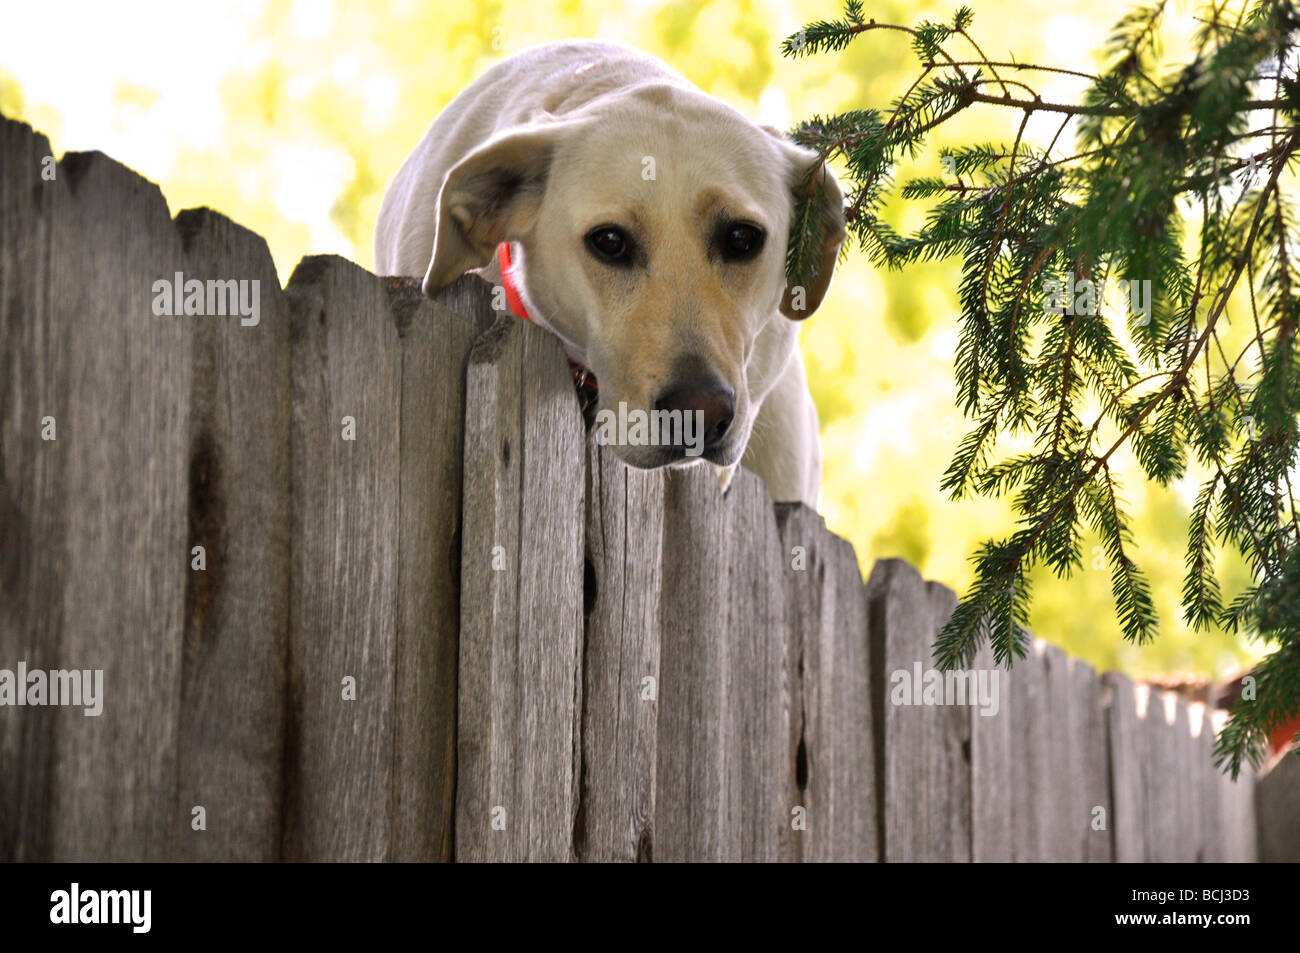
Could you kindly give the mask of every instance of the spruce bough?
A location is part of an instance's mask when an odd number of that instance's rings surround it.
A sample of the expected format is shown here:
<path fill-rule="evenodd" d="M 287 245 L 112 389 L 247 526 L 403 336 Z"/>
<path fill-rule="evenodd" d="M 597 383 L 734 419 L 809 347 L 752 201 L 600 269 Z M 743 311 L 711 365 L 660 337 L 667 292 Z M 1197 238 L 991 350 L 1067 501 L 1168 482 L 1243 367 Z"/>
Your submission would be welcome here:
<path fill-rule="evenodd" d="M 865 19 L 860 1 L 848 0 L 841 20 L 814 22 L 782 43 L 785 56 L 833 53 L 872 32 L 905 38 L 919 61 L 919 76 L 886 112 L 866 109 L 804 121 L 793 138 L 844 165 L 852 187 L 846 210 L 849 233 L 877 265 L 895 268 L 939 258 L 960 258 L 960 342 L 954 367 L 960 407 L 974 424 L 957 448 L 941 484 L 955 499 L 974 494 L 1010 496 L 1018 524 L 1010 536 L 986 541 L 973 556 L 974 581 L 934 644 L 935 659 L 944 668 L 968 666 L 986 637 L 999 664 L 1010 665 L 1028 649 L 1029 569 L 1041 563 L 1062 577 L 1080 567 L 1084 527 L 1098 534 L 1107 555 L 1116 610 L 1126 639 L 1145 644 L 1159 626 L 1146 578 L 1134 558 L 1129 519 L 1113 465 L 1118 450 L 1131 449 L 1147 478 L 1163 486 L 1184 476 L 1192 460 L 1207 474 L 1190 514 L 1182 605 L 1187 622 L 1199 630 L 1215 625 L 1275 647 L 1254 670 L 1255 685 L 1235 705 L 1216 743 L 1216 764 L 1236 777 L 1245 762 L 1260 765 L 1269 733 L 1300 710 L 1300 517 L 1292 484 L 1300 475 L 1300 245 L 1290 189 L 1300 142 L 1299 11 L 1291 1 L 1209 5 L 1200 14 L 1190 62 L 1167 68 L 1159 44 L 1166 2 L 1133 9 L 1112 29 L 1099 75 L 986 57 L 972 33 L 973 11 L 961 7 L 949 22 L 907 27 Z M 1012 144 L 978 143 L 940 153 L 944 176 L 895 183 L 891 175 L 900 159 L 918 157 L 931 130 L 972 109 L 1005 110 L 1019 122 Z M 808 283 L 821 248 L 819 166 L 808 172 L 789 241 L 787 272 L 792 285 Z M 885 221 L 884 204 L 894 195 L 928 203 L 926 223 L 913 234 L 899 234 Z M 1225 548 L 1241 552 L 1253 581 L 1241 592 L 1225 595 L 1215 572 L 1216 553 Z M 1054 72 L 1087 81 L 1079 102 L 1046 102 L 1033 85 Z M 1046 150 L 1023 141 L 1030 116 L 1060 118 Z M 1234 350 L 1225 340 L 1227 323 L 1246 322 L 1250 340 Z M 1008 455 L 996 447 L 1005 436 L 1031 438 L 1032 450 Z"/>

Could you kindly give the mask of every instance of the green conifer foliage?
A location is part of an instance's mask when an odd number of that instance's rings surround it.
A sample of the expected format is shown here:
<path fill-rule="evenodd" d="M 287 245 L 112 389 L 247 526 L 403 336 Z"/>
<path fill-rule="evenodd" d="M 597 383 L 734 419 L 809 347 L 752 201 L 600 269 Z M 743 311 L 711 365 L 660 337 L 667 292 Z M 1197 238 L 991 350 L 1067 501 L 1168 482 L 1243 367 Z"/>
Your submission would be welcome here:
<path fill-rule="evenodd" d="M 1189 62 L 1169 66 L 1159 46 L 1166 1 L 1134 9 L 1112 29 L 1099 75 L 986 57 L 972 31 L 973 13 L 963 6 L 949 22 L 905 27 L 866 19 L 860 1 L 848 0 L 841 19 L 810 24 L 782 44 L 785 56 L 831 54 L 872 32 L 908 39 L 920 65 L 916 80 L 885 110 L 864 109 L 806 120 L 791 134 L 845 168 L 851 188 L 845 213 L 851 235 L 877 266 L 896 268 L 943 257 L 961 259 L 960 340 L 955 369 L 960 404 L 972 423 L 941 480 L 954 499 L 979 494 L 1011 497 L 1018 521 L 1004 538 L 987 540 L 973 556 L 974 581 L 935 643 L 935 660 L 945 667 L 968 666 L 985 638 L 1002 665 L 1026 654 L 1030 567 L 1042 564 L 1064 577 L 1081 566 L 1081 534 L 1090 527 L 1104 544 L 1117 614 L 1126 637 L 1141 644 L 1156 636 L 1160 624 L 1133 546 L 1124 495 L 1110 464 L 1118 449 L 1131 449 L 1148 479 L 1162 485 L 1183 476 L 1192 460 L 1207 473 L 1188 522 L 1183 609 L 1189 625 L 1217 625 L 1275 647 L 1255 671 L 1255 697 L 1239 700 L 1217 742 L 1216 758 L 1235 777 L 1245 762 L 1260 763 L 1268 733 L 1300 710 L 1300 520 L 1292 485 L 1300 476 L 1300 246 L 1291 191 L 1300 136 L 1300 13 L 1293 2 L 1266 1 L 1205 6 Z M 891 174 L 901 159 L 920 155 L 929 132 L 962 112 L 977 109 L 1009 111 L 1019 122 L 1012 143 L 974 143 L 941 155 L 945 175 L 896 183 Z M 816 267 L 822 196 L 810 172 L 788 245 L 787 270 L 793 284 L 807 283 Z M 1240 593 L 1223 593 L 1214 572 L 1215 554 L 1224 546 L 1238 549 L 1251 567 L 1254 582 Z M 884 203 L 893 196 L 928 204 L 925 225 L 902 235 L 884 221 Z M 1036 78 L 1066 72 L 1088 82 L 1078 102 L 1047 102 L 1033 89 Z M 1022 140 L 1031 116 L 1059 117 L 1059 128 L 1045 151 Z M 1225 327 L 1242 321 L 1251 331 L 1244 349 L 1228 347 Z M 1032 450 L 1010 454 L 997 447 L 1005 437 L 1028 438 Z"/>

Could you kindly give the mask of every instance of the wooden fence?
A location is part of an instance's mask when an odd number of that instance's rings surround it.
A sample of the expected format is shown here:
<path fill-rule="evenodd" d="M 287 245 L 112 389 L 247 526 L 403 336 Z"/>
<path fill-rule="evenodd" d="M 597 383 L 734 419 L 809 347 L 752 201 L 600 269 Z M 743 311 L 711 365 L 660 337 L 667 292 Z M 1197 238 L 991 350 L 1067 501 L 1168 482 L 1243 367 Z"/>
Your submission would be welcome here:
<path fill-rule="evenodd" d="M 0 707 L 0 858 L 77 860 L 1253 860 L 1257 854 L 1252 779 L 1232 784 L 1212 769 L 1210 731 L 1183 702 L 1092 671 L 1045 644 L 998 679 L 997 706 L 900 704 L 903 683 L 930 669 L 930 643 L 956 598 L 900 561 L 881 561 L 864 584 L 853 549 L 804 506 L 773 505 L 761 481 L 742 471 L 724 498 L 706 470 L 632 471 L 587 438 L 558 342 L 535 327 L 493 312 L 488 286 L 468 277 L 431 302 L 411 282 L 377 278 L 339 257 L 305 258 L 282 292 L 264 240 L 206 208 L 171 217 L 159 189 L 99 153 L 66 155 L 50 180 L 49 142 L 23 125 L 0 119 L 0 668 L 104 670 L 103 714 L 89 718 L 77 707 Z M 156 315 L 156 281 L 196 278 L 260 282 L 260 317 Z"/>

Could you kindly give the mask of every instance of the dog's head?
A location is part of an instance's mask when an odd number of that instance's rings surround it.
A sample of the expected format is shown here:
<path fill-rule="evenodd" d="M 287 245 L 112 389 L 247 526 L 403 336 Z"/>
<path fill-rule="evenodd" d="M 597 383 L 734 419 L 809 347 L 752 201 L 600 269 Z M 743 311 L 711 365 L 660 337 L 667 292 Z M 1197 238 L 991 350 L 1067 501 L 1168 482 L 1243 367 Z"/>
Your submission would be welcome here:
<path fill-rule="evenodd" d="M 796 189 L 806 186 L 818 156 L 703 94 L 667 84 L 636 87 L 596 114 L 577 113 L 505 132 L 466 157 L 448 173 L 439 195 L 435 244 L 424 282 L 425 293 L 434 294 L 466 271 L 487 265 L 500 241 L 511 241 L 521 248 L 521 289 L 527 306 L 562 338 L 570 354 L 597 375 L 601 409 L 700 412 L 704 458 L 722 466 L 738 462 L 749 439 L 757 406 L 791 357 L 795 334 L 772 323 L 806 318 L 821 304 L 844 236 L 843 196 L 832 175 L 820 168 L 813 186 L 826 195 L 820 269 L 808 288 L 786 287 L 785 259 Z M 618 446 L 617 453 L 631 465 L 652 468 L 684 459 L 690 447 Z"/>

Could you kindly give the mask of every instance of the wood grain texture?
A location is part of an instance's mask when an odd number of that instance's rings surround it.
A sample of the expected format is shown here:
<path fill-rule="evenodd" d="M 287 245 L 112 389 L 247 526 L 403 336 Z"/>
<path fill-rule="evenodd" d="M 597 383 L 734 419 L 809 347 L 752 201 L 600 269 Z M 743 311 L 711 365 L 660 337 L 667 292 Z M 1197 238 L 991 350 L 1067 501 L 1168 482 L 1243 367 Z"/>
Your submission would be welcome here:
<path fill-rule="evenodd" d="M 1111 797 L 1105 700 L 1106 688 L 1101 678 L 1090 666 L 1078 659 L 1068 658 L 1072 702 L 1070 728 L 1073 739 L 1071 774 L 1078 778 L 1078 788 L 1067 830 L 1082 842 L 1079 852 L 1079 860 L 1091 863 L 1110 863 L 1113 859 L 1111 832 L 1114 812 Z"/>
<path fill-rule="evenodd" d="M 436 302 L 447 314 L 456 316 L 457 335 L 459 340 L 460 327 L 469 324 L 471 339 L 489 328 L 499 316 L 508 315 L 508 311 L 496 312 L 493 307 L 496 296 L 492 285 L 475 275 L 467 274 L 458 279 L 435 298 Z M 396 288 L 404 284 L 408 293 L 418 290 L 420 282 L 419 278 L 399 279 L 386 279 L 390 287 Z"/>
<path fill-rule="evenodd" d="M 463 481 L 456 853 L 457 860 L 568 860 L 573 856 L 572 829 L 577 815 L 584 561 L 583 556 L 585 437 L 566 361 L 557 339 L 534 326 L 503 316 L 476 340 L 468 362 Z"/>
<path fill-rule="evenodd" d="M 914 702 L 932 665 L 933 640 L 956 604 L 956 597 L 942 585 L 925 583 L 914 568 L 898 560 L 883 560 L 874 567 L 866 588 L 871 615 L 871 638 L 881 644 L 882 667 L 874 672 L 876 691 L 882 693 L 884 762 L 883 803 L 883 853 L 885 861 L 969 861 L 971 854 L 970 817 L 970 710 L 963 705 L 902 704 L 904 684 L 911 684 Z"/>
<path fill-rule="evenodd" d="M 979 708 L 971 708 L 971 837 L 973 862 L 1012 862 L 1016 826 L 1019 820 L 1015 811 L 1016 803 L 1011 785 L 1013 759 L 1019 756 L 1013 747 L 1013 731 L 1019 723 L 1013 714 L 1010 690 L 1016 672 L 997 665 L 990 645 L 985 641 L 974 657 L 973 671 L 986 673 L 986 679 L 996 677 L 998 705 L 995 713 L 983 714 Z"/>
<path fill-rule="evenodd" d="M 807 861 L 874 861 L 878 859 L 877 814 L 879 798 L 876 786 L 869 637 L 866 593 L 853 547 L 827 530 L 821 517 L 804 505 L 778 504 L 777 511 L 785 585 L 791 723 L 786 757 L 796 768 L 789 804 L 803 806 L 808 812 L 808 829 L 792 836 L 788 859 Z"/>
<path fill-rule="evenodd" d="M 1084 832 L 1088 818 L 1080 797 L 1082 778 L 1080 724 L 1083 720 L 1077 710 L 1080 699 L 1075 697 L 1068 659 L 1060 648 L 1039 640 L 1035 645 L 1042 668 L 1046 690 L 1038 714 L 1044 730 L 1045 745 L 1042 777 L 1046 794 L 1039 813 L 1043 827 L 1045 853 L 1037 859 L 1050 862 L 1078 862 L 1083 859 Z"/>
<path fill-rule="evenodd" d="M 1201 811 L 1202 849 L 1201 861 L 1208 863 L 1234 863 L 1253 862 L 1257 861 L 1257 841 L 1265 833 L 1261 824 L 1257 838 L 1255 812 L 1256 774 L 1247 764 L 1236 781 L 1213 764 L 1213 755 L 1217 735 L 1226 719 L 1226 712 L 1212 712 L 1204 722 L 1196 744 L 1195 765 L 1200 774 L 1198 792 Z M 1290 814 L 1292 823 L 1296 823 L 1297 811 L 1293 808 Z"/>
<path fill-rule="evenodd" d="M 1047 727 L 1046 786 L 1049 793 L 1044 814 L 1048 853 L 1042 859 L 1055 862 L 1104 862 L 1110 859 L 1109 819 L 1111 814 L 1104 734 L 1101 686 L 1089 665 L 1069 657 L 1054 645 L 1039 645 L 1040 656 L 1044 664 L 1046 682 L 1045 707 L 1039 712 Z M 1094 830 L 1094 817 L 1102 827 Z"/>
<path fill-rule="evenodd" d="M 1197 775 L 1196 766 L 1192 761 L 1193 739 L 1191 735 L 1189 704 L 1180 694 L 1176 699 L 1172 732 L 1172 741 L 1176 767 L 1169 780 L 1173 789 L 1175 817 L 1173 827 L 1177 831 L 1174 855 L 1180 862 L 1198 862 L 1200 849 L 1200 815 L 1193 795 L 1194 779 Z"/>
<path fill-rule="evenodd" d="M 656 860 L 739 860 L 740 854 L 738 806 L 735 802 L 738 766 L 729 757 L 728 652 L 727 575 L 730 556 L 727 509 L 707 471 L 697 468 L 671 474 L 665 485 L 665 495 L 663 585 L 660 631 L 660 692 L 655 835 Z"/>
<path fill-rule="evenodd" d="M 206 830 L 185 826 L 177 840 L 177 856 L 197 860 L 273 860 L 279 857 L 290 556 L 290 446 L 284 438 L 290 427 L 289 317 L 266 241 L 216 213 L 199 208 L 181 213 L 176 220 L 186 252 L 182 268 L 187 279 L 257 282 L 258 324 L 245 326 L 239 316 L 208 314 L 201 318 L 176 318 L 190 323 L 193 372 L 188 438 L 188 540 L 183 556 L 186 570 L 184 651 L 182 660 L 177 812 L 187 818 L 197 805 L 206 812 Z M 205 569 L 194 569 L 193 548 L 203 547 Z"/>
<path fill-rule="evenodd" d="M 1216 729 L 1212 723 L 1213 712 L 1207 712 L 1196 740 L 1195 769 L 1198 775 L 1194 782 L 1202 787 L 1199 800 L 1201 815 L 1202 844 L 1201 861 L 1208 863 L 1218 863 L 1229 862 L 1229 855 L 1232 851 L 1235 832 L 1229 820 L 1228 806 L 1225 801 L 1226 788 L 1220 783 L 1218 769 L 1213 766 L 1213 750 Z"/>
<path fill-rule="evenodd" d="M 188 573 L 188 428 L 192 387 L 192 316 L 155 316 L 153 283 L 174 276 L 184 263 L 180 239 L 158 187 L 99 153 L 67 154 L 58 167 L 74 193 L 71 217 L 55 238 L 51 285 L 57 291 L 51 303 L 67 353 L 69 390 L 58 438 L 67 456 L 65 495 L 67 572 L 60 611 L 63 627 L 60 667 L 104 670 L 104 713 L 87 718 L 77 709 L 61 709 L 56 718 L 52 856 L 67 860 L 160 860 L 172 857 L 178 835 L 191 821 L 175 804 L 184 596 Z"/>
<path fill-rule="evenodd" d="M 343 259 L 324 256 L 301 261 L 286 290 L 293 333 L 293 535 L 290 648 L 290 705 L 286 751 L 284 858 L 294 860 L 385 860 L 396 842 L 389 809 L 394 785 L 395 675 L 397 649 L 401 388 L 399 335 L 382 282 Z M 344 417 L 355 421 L 354 440 L 344 439 Z M 354 679 L 355 699 L 344 698 L 344 679 Z"/>
<path fill-rule="evenodd" d="M 1016 821 L 1012 854 L 1015 862 L 1043 862 L 1051 853 L 1050 833 L 1052 815 L 1056 807 L 1049 801 L 1054 792 L 1050 766 L 1051 725 L 1045 716 L 1049 709 L 1047 670 L 1043 656 L 1045 644 L 1035 639 L 1024 658 L 1016 659 L 1008 679 L 1007 701 L 1013 717 L 1012 744 L 1015 755 L 1010 776 Z"/>
<path fill-rule="evenodd" d="M 1117 673 L 1107 673 L 1104 677 L 1106 709 L 1106 719 L 1112 799 L 1111 825 L 1113 858 L 1116 862 L 1135 863 L 1145 862 L 1147 855 L 1147 801 L 1148 797 L 1146 764 L 1148 735 L 1140 709 L 1145 707 L 1147 689 L 1143 687 L 1141 700 L 1137 688 L 1131 680 Z"/>
<path fill-rule="evenodd" d="M 768 862 L 780 859 L 794 819 L 787 795 L 796 771 L 796 761 L 788 756 L 791 711 L 786 700 L 792 673 L 787 671 L 785 565 L 771 498 L 761 478 L 738 468 L 723 500 L 728 516 L 729 565 L 726 582 L 726 623 L 722 631 L 728 653 L 727 690 L 728 709 L 727 758 L 738 770 L 732 799 L 738 809 L 739 859 L 745 862 Z M 716 478 L 706 467 L 693 468 L 703 475 L 716 484 Z"/>
<path fill-rule="evenodd" d="M 1209 784 L 1204 772 L 1207 761 L 1201 742 L 1205 709 L 1204 703 L 1183 701 L 1184 721 L 1179 729 L 1178 736 L 1181 783 L 1179 789 L 1180 824 L 1183 856 L 1193 862 L 1200 863 L 1206 861 L 1208 833 L 1205 826 L 1204 788 Z"/>
<path fill-rule="evenodd" d="M 1151 862 L 1177 862 L 1187 859 L 1184 846 L 1180 841 L 1182 819 L 1179 787 L 1185 781 L 1179 774 L 1182 767 L 1178 730 L 1178 715 L 1182 710 L 1182 723 L 1187 722 L 1181 699 L 1172 693 L 1153 690 L 1149 696 L 1145 719 L 1147 812 L 1146 816 L 1147 860 Z"/>
<path fill-rule="evenodd" d="M 1266 826 L 1257 818 L 1255 797 L 1258 781 L 1253 771 L 1248 768 L 1234 781 L 1227 775 L 1213 768 L 1218 785 L 1218 798 L 1220 805 L 1220 821 L 1223 830 L 1222 845 L 1222 861 L 1234 863 L 1253 863 L 1265 859 L 1259 849 L 1259 836 Z M 1293 833 L 1300 824 L 1296 819 L 1300 812 L 1293 800 L 1289 816 Z M 1294 833 L 1291 842 L 1295 859 L 1300 859 L 1300 836 Z M 1297 787 L 1293 784 L 1291 788 L 1293 797 Z"/>
<path fill-rule="evenodd" d="M 1286 756 L 1257 781 L 1253 805 L 1258 824 L 1258 838 L 1257 857 L 1262 862 L 1300 862 L 1300 758 L 1292 754 Z M 1239 816 L 1246 811 L 1239 797 L 1237 812 Z M 1237 857 L 1243 860 L 1253 858 Z"/>
<path fill-rule="evenodd" d="M 795 769 L 785 756 L 789 728 L 784 699 L 785 644 L 779 545 L 767 491 L 753 475 L 739 471 L 725 496 L 719 493 L 714 474 L 705 466 L 667 472 L 665 477 L 659 710 L 655 807 L 655 860 L 775 860 L 790 820 L 787 778 Z"/>
<path fill-rule="evenodd" d="M 740 822 L 735 798 L 738 766 L 728 756 L 728 700 L 727 573 L 729 558 L 727 506 L 704 470 L 697 468 L 671 474 L 664 487 L 663 588 L 659 635 L 659 736 L 656 748 L 655 858 L 665 861 L 737 861 L 740 857 Z"/>
<path fill-rule="evenodd" d="M 52 155 L 48 140 L 25 125 L 0 117 L 0 268 L 0 540 L 0 666 L 13 671 L 20 660 L 33 667 L 55 667 L 63 653 L 62 591 L 67 581 L 66 522 L 66 486 L 69 391 L 65 314 L 75 290 L 52 284 L 52 273 L 72 220 L 72 200 L 66 176 L 47 182 L 42 176 L 43 161 Z M 58 713 L 50 709 L 0 707 L 0 853 L 0 861 L 51 860 L 51 776 L 56 758 L 54 727 Z M 52 415 L 64 440 L 42 440 L 42 419 Z"/>
<path fill-rule="evenodd" d="M 420 294 L 418 282 L 386 282 L 390 306 L 398 326 L 401 361 L 400 487 L 398 539 L 399 609 L 396 652 L 393 823 L 397 833 L 390 859 L 402 861 L 452 860 L 455 783 L 455 739 L 461 547 L 460 533 L 465 369 L 475 330 L 474 321 L 464 315 L 483 312 L 484 283 L 468 275 L 431 302 Z"/>
<path fill-rule="evenodd" d="M 421 297 L 417 282 L 375 278 L 346 261 L 324 257 L 303 260 L 287 288 L 293 327 L 294 556 L 292 577 L 291 704 L 288 723 L 284 857 L 297 860 L 451 860 L 455 779 L 456 666 L 459 602 L 463 380 L 474 324 L 445 306 L 462 307 L 482 291 L 463 281 L 434 302 Z M 343 679 L 355 678 L 355 701 L 344 698 Z M 355 440 L 344 439 L 344 417 L 354 418 Z"/>
<path fill-rule="evenodd" d="M 596 861 L 653 861 L 660 670 L 659 620 L 663 565 L 663 474 L 626 467 L 611 450 L 589 439 L 586 538 L 587 577 L 583 674 L 581 798 L 573 837 L 577 859 Z"/>

